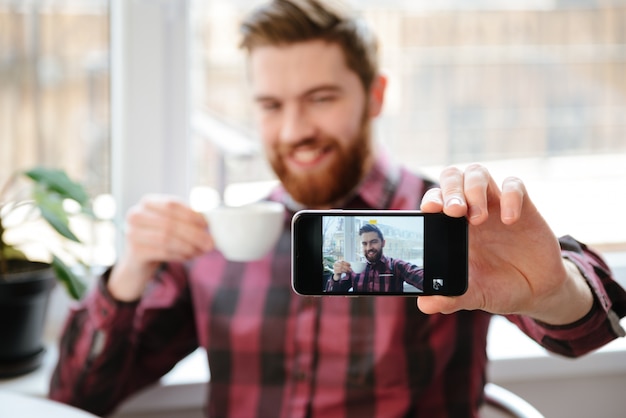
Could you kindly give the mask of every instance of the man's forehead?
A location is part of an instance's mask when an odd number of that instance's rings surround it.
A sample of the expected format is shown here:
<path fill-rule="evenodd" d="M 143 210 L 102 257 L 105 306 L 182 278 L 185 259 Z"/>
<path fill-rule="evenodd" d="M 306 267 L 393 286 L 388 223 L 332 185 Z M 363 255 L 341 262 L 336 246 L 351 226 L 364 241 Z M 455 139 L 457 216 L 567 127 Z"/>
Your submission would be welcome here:
<path fill-rule="evenodd" d="M 361 236 L 362 240 L 365 241 L 370 241 L 375 239 L 379 239 L 379 236 L 377 232 L 373 231 L 367 231 L 369 232 L 364 232 Z"/>
<path fill-rule="evenodd" d="M 253 91 L 255 95 L 268 95 L 288 93 L 297 94 L 322 86 L 334 86 L 341 87 L 347 78 L 359 78 L 356 74 L 347 67 L 342 50 L 337 44 L 316 40 L 276 46 L 272 45 L 256 47 L 250 54 L 249 61 L 249 68 Z"/>

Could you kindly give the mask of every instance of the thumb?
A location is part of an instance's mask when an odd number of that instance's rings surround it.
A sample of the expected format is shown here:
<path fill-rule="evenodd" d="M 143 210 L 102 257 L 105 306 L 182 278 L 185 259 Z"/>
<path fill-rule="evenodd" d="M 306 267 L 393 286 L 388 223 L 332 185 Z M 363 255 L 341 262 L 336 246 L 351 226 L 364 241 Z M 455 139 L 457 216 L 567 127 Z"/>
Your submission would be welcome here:
<path fill-rule="evenodd" d="M 417 299 L 417 306 L 420 311 L 426 314 L 432 314 L 439 313 L 448 314 L 453 313 L 461 309 L 463 309 L 461 305 L 458 297 L 434 296 L 419 296 Z"/>

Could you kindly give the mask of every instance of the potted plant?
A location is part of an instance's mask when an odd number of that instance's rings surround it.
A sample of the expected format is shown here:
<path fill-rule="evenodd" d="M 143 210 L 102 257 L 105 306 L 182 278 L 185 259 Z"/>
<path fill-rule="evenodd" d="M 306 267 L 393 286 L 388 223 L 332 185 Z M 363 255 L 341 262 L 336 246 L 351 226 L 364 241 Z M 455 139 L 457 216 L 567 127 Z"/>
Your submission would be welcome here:
<path fill-rule="evenodd" d="M 81 243 L 71 228 L 69 220 L 72 212 L 82 212 L 92 217 L 89 197 L 82 186 L 69 178 L 65 172 L 61 170 L 38 167 L 16 172 L 0 189 L 0 319 L 0 373 L 0 377 L 16 376 L 36 369 L 41 363 L 44 351 L 43 332 L 50 293 L 57 281 L 62 282 L 72 299 L 80 299 L 87 286 L 66 263 L 68 257 L 84 265 L 81 258 L 69 243 Z M 44 261 L 31 260 L 21 248 L 25 243 L 10 243 L 8 231 L 35 220 L 43 220 L 44 227 L 49 227 L 60 240 L 63 250 L 61 256 L 49 248 L 48 242 L 38 242 L 50 251 L 51 259 Z M 39 239 L 42 235 L 38 225 L 34 231 L 28 233 L 28 242 L 49 241 L 49 239 Z M 74 202 L 73 210 L 67 201 Z"/>

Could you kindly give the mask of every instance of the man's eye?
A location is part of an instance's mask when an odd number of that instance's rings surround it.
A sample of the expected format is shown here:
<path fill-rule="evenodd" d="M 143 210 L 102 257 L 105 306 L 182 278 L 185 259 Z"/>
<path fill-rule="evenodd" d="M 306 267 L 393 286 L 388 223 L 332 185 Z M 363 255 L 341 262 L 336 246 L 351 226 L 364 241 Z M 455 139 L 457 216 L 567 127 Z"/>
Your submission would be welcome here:
<path fill-rule="evenodd" d="M 326 103 L 334 101 L 335 97 L 336 96 L 328 95 L 317 95 L 311 97 L 311 101 L 315 103 Z"/>
<path fill-rule="evenodd" d="M 279 109 L 280 109 L 280 104 L 275 102 L 260 102 L 259 107 L 264 111 L 275 111 Z"/>

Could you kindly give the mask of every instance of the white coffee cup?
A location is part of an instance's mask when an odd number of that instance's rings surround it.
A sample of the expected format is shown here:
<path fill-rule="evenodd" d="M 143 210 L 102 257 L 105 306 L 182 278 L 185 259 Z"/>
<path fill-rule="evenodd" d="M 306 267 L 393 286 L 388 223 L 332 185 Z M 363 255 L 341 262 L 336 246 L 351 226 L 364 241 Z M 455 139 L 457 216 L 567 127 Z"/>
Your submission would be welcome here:
<path fill-rule="evenodd" d="M 366 262 L 360 261 L 348 261 L 353 272 L 357 274 L 359 274 L 364 272 L 366 267 Z"/>
<path fill-rule="evenodd" d="M 284 223 L 284 207 L 281 203 L 269 201 L 262 201 L 242 206 L 220 206 L 205 213 L 213 239 L 218 250 L 229 260 L 242 262 L 256 260 L 264 257 L 276 244 L 282 232 Z"/>

